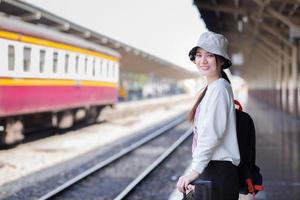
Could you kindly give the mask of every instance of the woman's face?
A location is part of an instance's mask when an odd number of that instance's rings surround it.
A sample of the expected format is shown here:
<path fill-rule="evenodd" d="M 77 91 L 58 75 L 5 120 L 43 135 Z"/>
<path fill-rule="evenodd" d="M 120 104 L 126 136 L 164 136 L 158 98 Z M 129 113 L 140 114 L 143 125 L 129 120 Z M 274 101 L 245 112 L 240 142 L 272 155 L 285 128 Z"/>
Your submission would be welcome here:
<path fill-rule="evenodd" d="M 200 48 L 198 48 L 198 49 L 195 56 L 195 63 L 201 75 L 205 76 L 210 77 L 218 76 L 220 73 L 217 64 L 217 59 L 215 55 L 204 50 Z"/>

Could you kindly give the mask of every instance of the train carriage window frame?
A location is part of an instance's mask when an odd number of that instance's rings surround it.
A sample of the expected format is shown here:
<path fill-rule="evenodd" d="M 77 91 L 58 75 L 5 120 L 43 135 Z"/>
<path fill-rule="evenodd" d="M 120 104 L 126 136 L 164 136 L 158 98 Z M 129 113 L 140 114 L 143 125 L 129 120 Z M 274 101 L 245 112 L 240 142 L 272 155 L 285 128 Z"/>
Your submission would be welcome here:
<path fill-rule="evenodd" d="M 103 59 L 100 59 L 99 62 L 99 78 L 101 79 L 103 76 Z"/>
<path fill-rule="evenodd" d="M 110 66 L 111 61 L 107 61 L 106 64 L 106 77 L 109 78 L 110 72 L 111 67 Z"/>
<path fill-rule="evenodd" d="M 118 82 L 120 78 L 120 73 L 119 64 L 117 61 L 115 64 L 116 68 L 114 69 L 116 69 L 116 73 L 115 80 L 116 81 Z"/>
<path fill-rule="evenodd" d="M 76 55 L 75 58 L 75 73 L 78 74 L 79 72 L 79 62 L 80 60 L 79 55 Z"/>
<path fill-rule="evenodd" d="M 46 50 L 44 49 L 40 49 L 39 52 L 39 71 L 40 73 L 44 73 L 45 72 L 46 60 Z"/>
<path fill-rule="evenodd" d="M 108 61 L 104 59 L 103 58 L 102 63 L 101 67 L 102 65 L 102 70 L 101 79 L 106 80 L 107 78 L 106 73 L 107 75 L 107 68 L 108 70 L 107 65 Z"/>
<path fill-rule="evenodd" d="M 114 80 L 115 76 L 115 62 L 112 62 L 111 67 L 112 65 L 112 77 Z"/>
<path fill-rule="evenodd" d="M 87 75 L 88 73 L 88 56 L 85 56 L 84 61 L 84 75 Z"/>
<path fill-rule="evenodd" d="M 23 49 L 23 70 L 24 72 L 28 72 L 30 71 L 31 59 L 31 55 L 32 51 L 31 47 L 25 46 Z"/>
<path fill-rule="evenodd" d="M 92 63 L 92 76 L 95 77 L 96 73 L 96 68 L 95 70 L 96 64 L 96 58 L 93 58 Z"/>
<path fill-rule="evenodd" d="M 64 69 L 64 73 L 67 74 L 69 70 L 69 64 L 70 60 L 69 62 L 70 58 L 70 56 L 67 52 L 65 55 L 65 62 Z"/>
<path fill-rule="evenodd" d="M 53 54 L 53 60 L 52 71 L 53 73 L 57 73 L 58 71 L 58 56 L 59 58 L 58 52 L 54 51 Z"/>
<path fill-rule="evenodd" d="M 13 45 L 8 45 L 8 70 L 10 71 L 14 71 L 15 69 L 15 51 L 16 53 L 15 49 L 15 46 Z"/>

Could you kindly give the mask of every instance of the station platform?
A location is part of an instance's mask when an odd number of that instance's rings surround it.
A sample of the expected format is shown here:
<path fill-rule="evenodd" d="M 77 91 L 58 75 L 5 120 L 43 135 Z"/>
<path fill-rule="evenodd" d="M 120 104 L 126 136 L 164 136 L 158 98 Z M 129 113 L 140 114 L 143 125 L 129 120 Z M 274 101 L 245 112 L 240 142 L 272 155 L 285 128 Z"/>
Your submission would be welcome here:
<path fill-rule="evenodd" d="M 284 199 L 297 200 L 300 198 L 300 125 L 300 119 L 284 113 L 272 106 L 250 97 L 247 107 L 247 111 L 253 118 L 256 129 L 256 161 L 262 172 L 264 180 L 265 191 L 260 194 L 257 199 L 280 200 Z"/>

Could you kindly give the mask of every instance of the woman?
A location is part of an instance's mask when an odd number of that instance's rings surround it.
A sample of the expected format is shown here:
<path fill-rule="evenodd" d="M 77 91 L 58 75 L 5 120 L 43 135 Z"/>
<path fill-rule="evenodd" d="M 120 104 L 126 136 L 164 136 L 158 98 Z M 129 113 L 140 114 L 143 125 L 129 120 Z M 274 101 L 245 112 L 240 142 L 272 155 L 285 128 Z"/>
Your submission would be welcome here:
<path fill-rule="evenodd" d="M 236 168 L 240 160 L 236 131 L 235 109 L 233 99 L 233 94 L 229 79 L 223 70 L 231 66 L 231 62 L 228 53 L 228 41 L 223 35 L 210 32 L 206 32 L 201 35 L 196 47 L 192 48 L 189 54 L 190 60 L 195 63 L 201 75 L 205 76 L 207 80 L 207 86 L 199 97 L 197 101 L 190 112 L 189 119 L 194 125 L 193 151 L 191 167 L 191 171 L 186 175 L 180 177 L 177 184 L 177 189 L 181 192 L 186 192 L 190 187 L 190 183 L 197 179 L 209 180 L 212 181 L 212 200 L 238 200 L 238 176 Z"/>

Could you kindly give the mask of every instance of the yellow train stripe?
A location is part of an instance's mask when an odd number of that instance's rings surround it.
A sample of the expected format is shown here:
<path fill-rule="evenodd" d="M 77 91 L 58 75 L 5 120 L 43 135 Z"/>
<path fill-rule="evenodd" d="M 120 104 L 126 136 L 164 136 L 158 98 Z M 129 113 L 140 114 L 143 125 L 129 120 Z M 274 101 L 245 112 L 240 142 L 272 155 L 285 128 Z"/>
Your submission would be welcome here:
<path fill-rule="evenodd" d="M 85 86 L 104 87 L 115 87 L 115 89 L 118 85 L 117 83 L 100 81 L 96 81 L 76 80 L 50 79 L 32 79 L 28 78 L 24 79 L 14 78 L 3 78 L 5 79 L 0 79 L 0 86 Z"/>
<path fill-rule="evenodd" d="M 12 40 L 19 40 L 20 39 L 20 35 L 15 33 L 3 31 L 0 31 L 0 37 L 3 38 L 9 39 Z"/>
<path fill-rule="evenodd" d="M 80 85 L 87 86 L 95 86 L 110 87 L 116 87 L 114 88 L 118 87 L 118 84 L 117 83 L 107 82 L 102 82 L 92 81 L 88 81 L 82 80 L 84 81 L 80 81 Z"/>
<path fill-rule="evenodd" d="M 117 62 L 118 60 L 119 62 L 119 58 L 102 53 L 97 52 L 70 45 L 62 44 L 64 43 L 54 42 L 49 40 L 33 37 L 29 36 L 6 31 L 0 30 L 0 37 L 12 40 L 20 41 L 39 45 L 44 46 L 61 49 L 89 55 L 99 57 L 113 61 Z"/>

